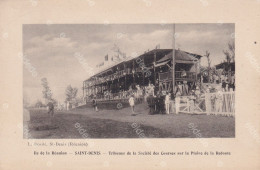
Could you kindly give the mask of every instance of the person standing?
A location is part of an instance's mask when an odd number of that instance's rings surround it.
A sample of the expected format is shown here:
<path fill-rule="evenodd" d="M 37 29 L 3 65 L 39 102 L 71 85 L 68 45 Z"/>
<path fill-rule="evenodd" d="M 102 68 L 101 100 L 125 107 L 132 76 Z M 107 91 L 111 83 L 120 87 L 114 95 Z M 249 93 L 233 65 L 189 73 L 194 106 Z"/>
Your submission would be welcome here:
<path fill-rule="evenodd" d="M 134 111 L 135 107 L 135 103 L 133 95 L 131 95 L 131 97 L 129 99 L 129 104 L 132 110 L 132 115 L 131 113 L 132 116 L 135 115 L 135 109 Z"/>
<path fill-rule="evenodd" d="M 222 80 L 222 91 L 225 92 L 226 90 L 226 81 L 224 80 Z"/>
<path fill-rule="evenodd" d="M 219 84 L 219 76 L 217 75 L 215 76 L 216 82 L 216 84 Z"/>
<path fill-rule="evenodd" d="M 196 97 L 194 95 L 196 94 L 192 93 L 192 94 L 189 98 L 188 96 L 188 100 L 189 112 L 193 114 L 195 110 L 195 101 Z"/>
<path fill-rule="evenodd" d="M 164 108 L 165 104 L 165 100 L 164 102 L 165 98 L 164 96 L 161 92 L 159 99 L 160 107 L 160 112 L 161 114 L 165 114 L 165 106 Z"/>
<path fill-rule="evenodd" d="M 209 86 L 206 90 L 205 96 L 205 100 L 206 112 L 207 115 L 211 114 L 211 96 Z"/>
<path fill-rule="evenodd" d="M 94 111 L 98 112 L 97 103 L 96 99 L 94 97 L 92 101 L 93 109 Z"/>
<path fill-rule="evenodd" d="M 159 113 L 161 109 L 160 108 L 160 104 L 159 93 L 159 91 L 155 97 L 155 112 L 158 113 Z"/>
<path fill-rule="evenodd" d="M 220 91 L 218 91 L 216 98 L 216 110 L 217 114 L 222 114 L 223 99 L 223 93 Z"/>
<path fill-rule="evenodd" d="M 229 87 L 232 88 L 232 91 L 236 90 L 235 89 L 235 75 L 232 75 L 231 78 L 231 82 Z"/>
<path fill-rule="evenodd" d="M 69 105 L 70 107 L 70 103 L 67 101 L 66 103 L 66 107 L 67 111 L 70 109 Z"/>
<path fill-rule="evenodd" d="M 200 91 L 199 86 L 196 86 L 196 89 L 194 94 L 192 95 L 195 95 L 197 98 L 200 97 L 201 92 Z"/>
<path fill-rule="evenodd" d="M 183 87 L 180 81 L 178 84 L 178 89 L 177 89 L 182 96 L 183 93 Z"/>
<path fill-rule="evenodd" d="M 54 117 L 54 106 L 52 102 L 50 102 L 47 104 L 48 110 L 48 115 L 49 113 L 51 117 Z"/>
<path fill-rule="evenodd" d="M 149 114 L 154 114 L 155 107 L 154 104 L 154 96 L 151 95 L 147 97 L 147 101 L 149 109 Z"/>
<path fill-rule="evenodd" d="M 177 91 L 175 98 L 175 109 L 176 107 L 175 111 L 176 109 L 176 114 L 179 114 L 180 108 L 180 99 L 181 101 L 180 97 L 181 95 L 180 91 Z"/>
<path fill-rule="evenodd" d="M 169 114 L 170 112 L 170 96 L 168 92 L 167 93 L 165 97 L 165 104 L 166 114 Z"/>
<path fill-rule="evenodd" d="M 227 78 L 226 83 L 225 91 L 227 91 L 225 92 L 229 91 L 229 82 Z"/>

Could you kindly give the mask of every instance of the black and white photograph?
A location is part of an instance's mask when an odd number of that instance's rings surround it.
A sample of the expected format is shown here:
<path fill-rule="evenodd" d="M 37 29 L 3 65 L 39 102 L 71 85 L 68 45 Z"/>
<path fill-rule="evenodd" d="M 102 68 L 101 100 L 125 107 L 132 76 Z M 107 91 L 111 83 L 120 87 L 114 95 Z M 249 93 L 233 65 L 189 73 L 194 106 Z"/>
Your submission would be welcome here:
<path fill-rule="evenodd" d="M 0 121 L 0 170 L 33 169 L 91 169 L 128 170 L 187 169 L 260 170 L 260 105 L 259 101 L 260 55 L 260 0 L 245 1 L 241 0 L 206 0 L 190 1 L 168 0 L 164 1 L 148 0 L 114 0 L 110 1 L 94 0 L 28 0 L 24 1 L 0 0 L 0 70 L 1 74 Z"/>
<path fill-rule="evenodd" d="M 23 24 L 22 31 L 23 52 L 19 56 L 23 62 L 23 139 L 93 139 L 134 138 L 138 139 L 151 138 L 235 138 L 235 94 L 236 90 L 235 59 L 235 23 L 198 23 L 184 24 L 163 22 L 155 24 L 117 24 L 105 22 L 101 24 Z M 207 146 L 207 141 L 202 140 L 203 144 Z"/>

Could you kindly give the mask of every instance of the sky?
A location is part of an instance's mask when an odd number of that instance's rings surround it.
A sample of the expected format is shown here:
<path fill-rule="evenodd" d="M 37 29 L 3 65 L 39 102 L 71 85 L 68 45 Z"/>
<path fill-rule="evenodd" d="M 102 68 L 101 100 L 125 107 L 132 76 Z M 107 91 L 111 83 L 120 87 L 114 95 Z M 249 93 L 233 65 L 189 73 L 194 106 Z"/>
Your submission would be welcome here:
<path fill-rule="evenodd" d="M 52 92 L 54 98 L 60 102 L 64 102 L 65 98 L 65 90 L 68 85 L 78 88 L 78 96 L 82 96 L 82 87 L 83 81 L 87 79 L 92 73 L 88 70 L 97 71 L 96 65 L 104 61 L 104 57 L 108 54 L 109 58 L 114 55 L 113 48 L 115 44 L 128 56 L 139 55 L 145 51 L 154 49 L 158 44 L 163 49 L 168 49 L 173 47 L 173 42 L 175 42 L 175 48 L 192 53 L 198 54 L 204 56 L 207 51 L 209 51 L 212 65 L 218 64 L 225 59 L 223 52 L 227 47 L 229 42 L 234 42 L 235 34 L 235 28 L 234 24 L 219 24 L 175 24 L 175 30 L 172 24 L 57 24 L 31 24 L 23 25 L 23 56 L 24 60 L 23 79 L 24 77 L 23 86 L 24 98 L 30 103 L 34 103 L 38 100 L 44 101 L 42 97 L 42 93 L 41 78 L 46 77 Z M 207 61 L 205 57 L 201 59 L 201 65 L 206 65 Z M 176 39 L 173 41 L 173 36 Z"/>

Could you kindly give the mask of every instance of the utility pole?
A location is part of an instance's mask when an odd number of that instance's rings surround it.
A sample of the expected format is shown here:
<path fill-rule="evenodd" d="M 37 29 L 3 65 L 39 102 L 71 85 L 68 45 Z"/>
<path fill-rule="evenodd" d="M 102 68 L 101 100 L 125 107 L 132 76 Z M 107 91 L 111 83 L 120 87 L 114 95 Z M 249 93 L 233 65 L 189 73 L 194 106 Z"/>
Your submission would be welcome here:
<path fill-rule="evenodd" d="M 172 45 L 172 84 L 173 92 L 174 94 L 175 84 L 175 24 L 173 24 L 173 30 Z"/>
<path fill-rule="evenodd" d="M 207 50 L 205 55 L 207 59 L 208 63 L 208 84 L 210 81 L 210 73 L 211 65 L 210 54 Z"/>
<path fill-rule="evenodd" d="M 156 52 L 154 52 L 154 60 L 153 64 L 154 78 L 154 86 L 156 86 L 156 71 L 155 67 L 156 61 Z"/>

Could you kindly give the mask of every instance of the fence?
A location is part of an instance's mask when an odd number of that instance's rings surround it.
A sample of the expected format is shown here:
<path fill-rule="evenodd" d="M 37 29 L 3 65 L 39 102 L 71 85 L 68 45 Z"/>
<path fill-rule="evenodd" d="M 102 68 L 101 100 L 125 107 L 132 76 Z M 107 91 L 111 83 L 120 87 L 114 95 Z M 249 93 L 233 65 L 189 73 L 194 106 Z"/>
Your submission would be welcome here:
<path fill-rule="evenodd" d="M 205 98 L 202 96 L 195 98 L 195 96 L 179 96 L 181 97 L 176 97 L 175 101 L 176 105 L 176 113 L 180 112 L 194 114 L 206 114 L 206 111 L 204 103 L 205 103 Z"/>
<path fill-rule="evenodd" d="M 205 96 L 205 100 L 206 110 L 207 114 L 213 114 L 218 115 L 218 114 L 222 115 L 235 116 L 235 92 L 233 91 L 229 92 L 225 92 L 211 93 L 206 93 Z"/>
<path fill-rule="evenodd" d="M 184 96 L 178 97 L 175 99 L 176 107 L 176 113 L 181 112 L 186 113 L 205 114 L 210 115 L 208 114 L 219 115 L 235 116 L 235 93 L 236 92 L 233 91 L 229 92 L 224 92 L 210 93 L 206 93 L 196 98 L 192 96 Z"/>

